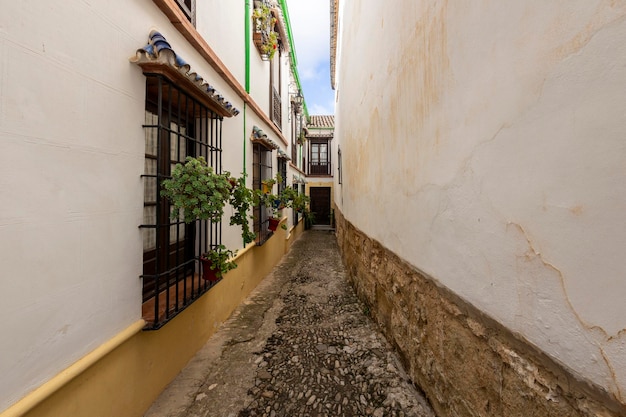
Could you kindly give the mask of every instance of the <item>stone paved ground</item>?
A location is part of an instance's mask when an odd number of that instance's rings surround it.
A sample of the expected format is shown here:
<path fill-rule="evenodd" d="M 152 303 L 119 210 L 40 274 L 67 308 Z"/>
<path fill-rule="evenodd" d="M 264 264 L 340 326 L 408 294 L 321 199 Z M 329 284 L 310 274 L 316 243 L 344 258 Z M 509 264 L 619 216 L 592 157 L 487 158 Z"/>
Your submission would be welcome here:
<path fill-rule="evenodd" d="M 217 417 L 376 416 L 435 417 L 428 403 L 409 381 L 393 351 L 367 315 L 367 310 L 359 301 L 346 280 L 333 232 L 308 230 L 294 245 L 284 259 L 237 310 L 156 401 L 144 417 Z"/>

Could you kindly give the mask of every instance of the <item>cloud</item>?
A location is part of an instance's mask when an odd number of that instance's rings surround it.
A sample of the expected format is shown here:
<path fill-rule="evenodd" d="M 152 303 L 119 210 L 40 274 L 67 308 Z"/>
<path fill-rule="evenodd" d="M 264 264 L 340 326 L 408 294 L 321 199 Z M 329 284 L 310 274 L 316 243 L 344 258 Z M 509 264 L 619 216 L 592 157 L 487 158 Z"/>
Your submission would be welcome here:
<path fill-rule="evenodd" d="M 314 104 L 307 108 L 310 115 L 334 115 L 334 100 L 330 102 L 325 104 L 314 103 Z"/>
<path fill-rule="evenodd" d="M 316 68 L 320 62 L 328 61 L 330 44 L 330 14 L 328 1 L 294 0 L 288 0 L 287 4 L 293 33 L 299 67 L 304 72 L 311 68 Z"/>
<path fill-rule="evenodd" d="M 320 114 L 325 115 L 334 114 L 334 93 L 331 88 L 330 83 L 330 6 L 329 0 L 287 0 L 287 4 L 296 51 L 298 66 L 298 71 L 309 114 Z"/>

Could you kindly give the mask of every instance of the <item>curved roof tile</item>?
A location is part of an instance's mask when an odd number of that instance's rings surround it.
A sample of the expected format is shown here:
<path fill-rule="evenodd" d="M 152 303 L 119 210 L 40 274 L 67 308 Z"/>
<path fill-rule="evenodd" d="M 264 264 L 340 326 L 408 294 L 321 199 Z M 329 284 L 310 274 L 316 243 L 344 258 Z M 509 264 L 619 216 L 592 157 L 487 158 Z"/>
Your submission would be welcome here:
<path fill-rule="evenodd" d="M 199 89 L 207 100 L 220 109 L 223 116 L 236 116 L 240 112 L 199 75 L 195 72 L 191 72 L 191 68 L 189 64 L 173 50 L 170 44 L 160 32 L 153 30 L 149 36 L 148 44 L 137 50 L 135 56 L 130 58 L 130 61 L 142 67 L 152 65 L 162 65 L 174 70 L 180 74 L 190 83 Z"/>
<path fill-rule="evenodd" d="M 334 115 L 311 115 L 308 124 L 307 122 L 307 127 L 315 128 L 316 127 L 334 127 Z"/>

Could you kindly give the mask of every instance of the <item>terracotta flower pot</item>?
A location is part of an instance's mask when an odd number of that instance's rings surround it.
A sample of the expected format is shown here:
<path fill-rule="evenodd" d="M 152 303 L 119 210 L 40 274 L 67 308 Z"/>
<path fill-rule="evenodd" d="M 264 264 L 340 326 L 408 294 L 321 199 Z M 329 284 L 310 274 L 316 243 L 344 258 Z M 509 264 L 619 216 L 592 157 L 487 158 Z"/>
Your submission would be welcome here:
<path fill-rule="evenodd" d="M 217 276 L 217 270 L 215 270 L 211 269 L 212 265 L 212 261 L 206 258 L 202 257 L 200 259 L 202 266 L 202 277 L 204 280 L 211 281 L 216 281 L 220 279 Z"/>
<path fill-rule="evenodd" d="M 253 42 L 256 47 L 259 48 L 261 47 L 263 43 L 262 36 L 261 32 L 253 32 Z"/>
<path fill-rule="evenodd" d="M 269 224 L 268 226 L 269 230 L 273 231 L 277 231 L 276 230 L 280 222 L 280 219 L 271 217 L 269 219 Z"/>

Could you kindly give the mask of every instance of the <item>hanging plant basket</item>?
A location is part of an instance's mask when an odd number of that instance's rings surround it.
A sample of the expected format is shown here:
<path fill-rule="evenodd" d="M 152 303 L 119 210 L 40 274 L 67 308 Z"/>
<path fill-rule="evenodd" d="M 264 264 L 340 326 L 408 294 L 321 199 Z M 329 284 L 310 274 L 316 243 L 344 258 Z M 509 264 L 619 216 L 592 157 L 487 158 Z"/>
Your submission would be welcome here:
<path fill-rule="evenodd" d="M 262 37 L 262 33 L 260 32 L 254 32 L 253 35 L 253 42 L 255 46 L 259 49 L 260 49 L 263 43 Z"/>
<path fill-rule="evenodd" d="M 268 5 L 264 4 L 260 4 L 259 6 L 254 8 L 252 16 L 254 29 L 253 36 L 253 42 L 260 54 L 262 59 L 266 61 L 272 59 L 279 47 L 278 43 L 279 39 L 279 35 L 274 29 L 278 20 L 274 15 Z"/>

